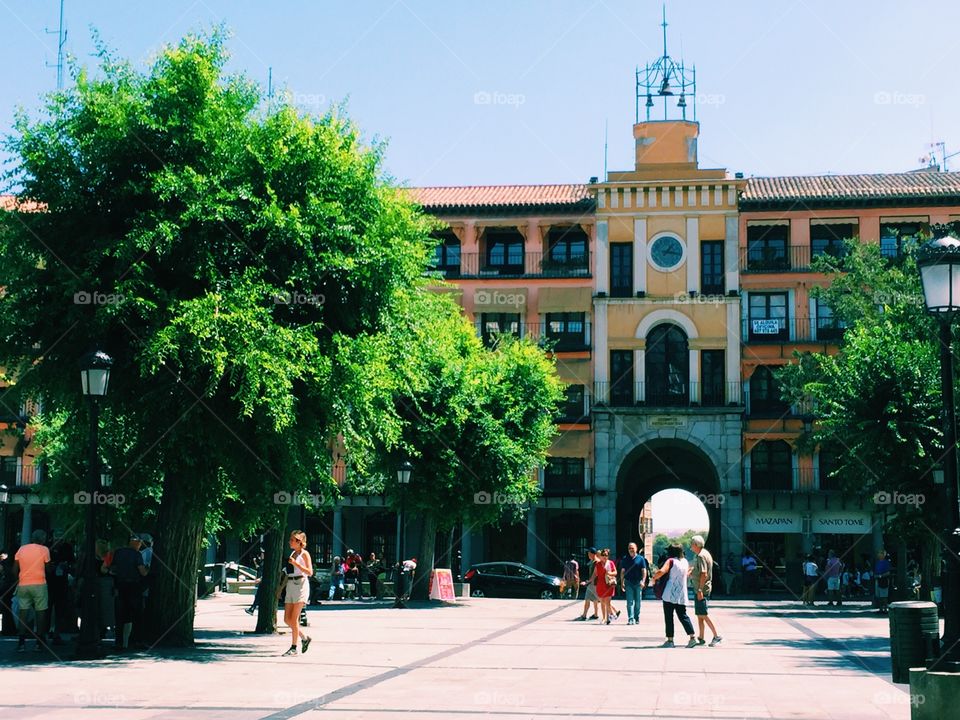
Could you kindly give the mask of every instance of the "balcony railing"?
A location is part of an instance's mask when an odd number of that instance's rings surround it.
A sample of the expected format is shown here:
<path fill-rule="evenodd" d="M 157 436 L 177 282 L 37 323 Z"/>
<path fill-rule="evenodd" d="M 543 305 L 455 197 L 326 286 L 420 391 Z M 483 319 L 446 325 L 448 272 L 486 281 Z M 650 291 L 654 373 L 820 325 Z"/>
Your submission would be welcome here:
<path fill-rule="evenodd" d="M 584 392 L 583 402 L 575 407 L 570 403 L 564 403 L 556 419 L 557 424 L 573 424 L 590 423 L 591 399 L 589 392 Z"/>
<path fill-rule="evenodd" d="M 754 318 L 743 321 L 742 332 L 743 342 L 754 344 L 780 344 L 792 342 L 819 342 L 838 343 L 842 338 L 845 328 L 833 318 L 822 318 L 814 320 L 807 318 L 795 318 L 763 319 Z"/>
<path fill-rule="evenodd" d="M 522 262 L 517 258 L 515 262 L 490 263 L 488 257 L 481 253 L 462 253 L 458 264 L 451 263 L 433 268 L 448 279 L 516 277 L 539 278 L 587 278 L 591 277 L 589 252 L 562 260 L 555 259 L 549 253 L 529 252 L 524 255 Z"/>
<path fill-rule="evenodd" d="M 653 386 L 644 382 L 599 382 L 595 384 L 595 405 L 604 405 L 610 407 L 634 407 L 657 408 L 686 407 L 718 407 L 739 406 L 743 403 L 741 382 L 700 383 L 681 383 L 671 387 L 665 387 L 659 384 Z"/>
<path fill-rule="evenodd" d="M 795 468 L 770 471 L 756 471 L 751 468 L 745 468 L 745 476 L 750 492 L 758 494 L 800 495 L 818 492 L 841 492 L 839 478 L 829 477 L 829 471 L 825 472 L 812 468 Z"/>
<path fill-rule="evenodd" d="M 585 466 L 583 478 L 564 475 L 560 476 L 543 475 L 542 495 L 546 497 L 570 497 L 591 495 L 593 491 L 592 468 Z"/>
<path fill-rule="evenodd" d="M 580 324 L 581 330 L 573 332 L 556 332 L 554 323 L 544 321 L 539 323 L 527 324 L 527 336 L 536 339 L 541 346 L 554 352 L 580 352 L 589 350 L 591 346 L 591 328 L 589 320 L 578 323 L 570 323 L 566 320 L 566 326 Z"/>
<path fill-rule="evenodd" d="M 740 271 L 745 274 L 773 274 L 787 272 L 808 272 L 812 271 L 813 258 L 824 255 L 840 256 L 837 251 L 832 251 L 813 253 L 811 246 L 789 246 L 785 248 L 753 247 L 740 249 Z"/>
<path fill-rule="evenodd" d="M 10 488 L 17 487 L 31 487 L 39 484 L 43 481 L 45 468 L 42 464 L 17 464 L 9 458 L 4 458 L 0 465 L 0 483 Z"/>

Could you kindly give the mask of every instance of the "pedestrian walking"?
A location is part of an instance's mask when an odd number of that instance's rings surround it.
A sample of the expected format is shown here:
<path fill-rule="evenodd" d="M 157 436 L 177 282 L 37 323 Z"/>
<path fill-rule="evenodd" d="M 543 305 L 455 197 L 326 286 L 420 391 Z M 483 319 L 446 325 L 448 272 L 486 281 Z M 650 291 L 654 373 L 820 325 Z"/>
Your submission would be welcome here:
<path fill-rule="evenodd" d="M 705 644 L 705 626 L 709 627 L 713 635 L 709 645 L 713 647 L 721 643 L 723 639 L 718 632 L 714 623 L 710 617 L 708 604 L 713 588 L 713 581 L 714 560 L 710 552 L 704 548 L 705 539 L 699 535 L 694 535 L 691 539 L 690 544 L 691 550 L 696 556 L 691 573 L 691 578 L 695 595 L 695 614 L 698 624 L 698 632 L 697 641 L 699 645 Z"/>
<path fill-rule="evenodd" d="M 330 582 L 328 600 L 333 601 L 339 588 L 341 600 L 344 595 L 344 576 L 346 567 L 341 556 L 335 556 L 332 562 L 330 572 Z"/>
<path fill-rule="evenodd" d="M 291 630 L 291 646 L 282 656 L 298 655 L 298 652 L 306 654 L 312 638 L 300 632 L 300 613 L 309 601 L 309 578 L 314 574 L 310 555 L 306 548 L 308 539 L 303 531 L 297 530 L 290 534 L 289 543 L 291 551 L 284 568 L 285 576 L 284 622 Z M 301 647 L 298 651 L 298 641 Z"/>
<path fill-rule="evenodd" d="M 873 576 L 875 580 L 875 596 L 880 614 L 886 614 L 888 610 L 890 582 L 892 567 L 891 563 L 887 558 L 886 551 L 881 549 L 877 555 L 877 560 L 874 566 Z"/>
<path fill-rule="evenodd" d="M 611 599 L 614 595 L 617 583 L 617 573 L 615 563 L 609 559 L 610 552 L 609 548 L 605 548 L 597 554 L 594 577 L 595 589 L 600 605 L 600 623 L 609 625 L 612 620 L 613 611 L 610 604 Z"/>
<path fill-rule="evenodd" d="M 649 566 L 644 556 L 638 553 L 638 545 L 632 542 L 628 544 L 627 554 L 620 559 L 620 586 L 626 597 L 627 625 L 638 625 L 643 589 L 647 582 L 649 571 Z"/>
<path fill-rule="evenodd" d="M 118 649 L 129 649 L 131 635 L 135 624 L 142 623 L 143 587 L 143 579 L 148 573 L 140 551 L 142 544 L 138 534 L 131 534 L 128 539 L 128 545 L 114 551 L 108 568 L 115 581 L 117 594 L 117 606 L 116 610 L 117 624 L 116 639 Z"/>
<path fill-rule="evenodd" d="M 688 591 L 687 581 L 690 570 L 689 564 L 683 554 L 682 548 L 675 544 L 669 546 L 667 550 L 667 559 L 654 576 L 654 582 L 664 575 L 668 577 L 663 591 L 662 598 L 666 639 L 661 647 L 668 648 L 674 648 L 674 613 L 689 637 L 687 648 L 692 648 L 698 645 L 692 623 L 687 613 Z"/>
<path fill-rule="evenodd" d="M 588 562 L 586 566 L 590 571 L 588 578 L 579 582 L 585 589 L 584 605 L 582 614 L 575 619 L 575 621 L 583 621 L 597 619 L 599 616 L 599 599 L 596 593 L 594 581 L 595 566 L 597 557 L 597 550 L 594 546 L 587 549 Z M 591 602 L 593 606 L 593 615 L 588 618 L 587 614 L 590 608 Z"/>
<path fill-rule="evenodd" d="M 819 575 L 819 569 L 812 555 L 808 554 L 803 565 L 803 582 L 802 603 L 806 606 L 814 606 L 815 591 Z"/>
<path fill-rule="evenodd" d="M 840 591 L 841 575 L 844 566 L 842 561 L 836 556 L 835 552 L 831 548 L 828 552 L 824 573 L 827 589 L 828 606 L 842 606 L 842 600 Z"/>
<path fill-rule="evenodd" d="M 578 599 L 579 595 L 580 580 L 579 565 L 572 553 L 568 560 L 564 563 L 562 579 L 561 580 L 560 593 L 562 597 L 568 590 L 573 590 L 573 600 Z"/>
<path fill-rule="evenodd" d="M 45 546 L 46 532 L 39 529 L 32 532 L 31 542 L 21 546 L 14 556 L 13 571 L 18 580 L 17 595 L 20 633 L 17 648 L 18 653 L 25 651 L 26 636 L 28 631 L 28 612 L 32 609 L 36 616 L 36 650 L 41 651 L 44 647 L 44 640 L 46 636 L 49 601 L 48 587 L 46 582 L 47 566 L 51 561 L 49 549 Z"/>
<path fill-rule="evenodd" d="M 754 594 L 758 591 L 759 585 L 758 573 L 759 569 L 757 559 L 753 553 L 746 551 L 743 556 L 741 562 L 741 567 L 743 575 L 743 590 L 744 594 Z"/>
<path fill-rule="evenodd" d="M 253 600 L 251 604 L 245 611 L 248 615 L 253 615 L 258 608 L 262 599 L 263 587 L 264 552 L 262 550 L 255 555 L 253 560 L 256 573 L 255 582 L 255 591 Z"/>

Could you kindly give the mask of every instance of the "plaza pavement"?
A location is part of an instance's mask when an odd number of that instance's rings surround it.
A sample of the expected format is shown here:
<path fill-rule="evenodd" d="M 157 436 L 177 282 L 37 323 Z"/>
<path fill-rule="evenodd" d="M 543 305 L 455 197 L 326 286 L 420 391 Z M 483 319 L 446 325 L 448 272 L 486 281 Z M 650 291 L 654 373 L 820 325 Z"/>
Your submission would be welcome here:
<path fill-rule="evenodd" d="M 313 644 L 305 656 L 281 657 L 289 637 L 249 635 L 255 620 L 241 611 L 249 599 L 227 594 L 199 602 L 196 652 L 138 653 L 91 662 L 64 662 L 36 653 L 16 654 L 13 640 L 0 640 L 0 718 L 7 720 L 174 720 L 193 718 L 204 720 L 341 720 L 377 720 L 588 717 L 609 720 L 644 718 L 716 718 L 848 720 L 903 719 L 910 717 L 908 686 L 890 683 L 887 620 L 860 604 L 836 610 L 819 606 L 813 612 L 794 602 L 714 601 L 712 611 L 725 640 L 719 647 L 661 649 L 663 622 L 659 601 L 645 600 L 639 626 L 572 622 L 581 605 L 564 601 L 472 599 L 455 606 L 393 610 L 388 603 L 330 603 L 310 611 Z"/>

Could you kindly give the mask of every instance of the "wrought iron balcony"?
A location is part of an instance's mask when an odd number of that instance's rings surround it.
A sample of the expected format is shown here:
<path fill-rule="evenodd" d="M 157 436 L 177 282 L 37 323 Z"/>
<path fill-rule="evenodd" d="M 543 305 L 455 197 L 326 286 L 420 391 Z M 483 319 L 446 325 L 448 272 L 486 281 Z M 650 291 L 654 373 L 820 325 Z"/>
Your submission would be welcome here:
<path fill-rule="evenodd" d="M 445 265 L 433 268 L 447 279 L 508 278 L 516 277 L 535 278 L 587 278 L 591 277 L 589 251 L 561 260 L 547 253 L 533 252 L 524 253 L 523 258 L 508 258 L 501 262 L 490 262 L 490 258 L 484 254 L 476 252 L 460 254 L 458 263 L 449 262 Z"/>
<path fill-rule="evenodd" d="M 673 386 L 655 385 L 644 382 L 596 382 L 594 393 L 594 404 L 622 408 L 634 407 L 659 408 L 694 407 L 716 408 L 734 406 L 742 406 L 743 401 L 741 382 L 698 383 L 678 383 Z"/>

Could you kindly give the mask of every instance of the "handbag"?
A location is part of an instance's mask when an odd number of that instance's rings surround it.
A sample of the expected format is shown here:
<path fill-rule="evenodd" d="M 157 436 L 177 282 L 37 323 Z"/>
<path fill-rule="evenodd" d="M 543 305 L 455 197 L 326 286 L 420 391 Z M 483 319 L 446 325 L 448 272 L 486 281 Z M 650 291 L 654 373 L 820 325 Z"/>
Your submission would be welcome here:
<path fill-rule="evenodd" d="M 655 582 L 654 587 L 654 594 L 656 599 L 661 600 L 667 583 L 669 578 L 669 569 L 672 562 L 671 558 L 664 567 L 665 571 Z"/>

